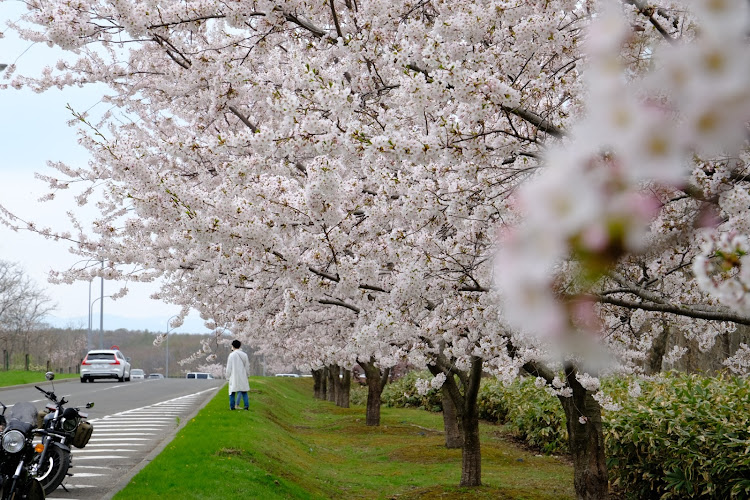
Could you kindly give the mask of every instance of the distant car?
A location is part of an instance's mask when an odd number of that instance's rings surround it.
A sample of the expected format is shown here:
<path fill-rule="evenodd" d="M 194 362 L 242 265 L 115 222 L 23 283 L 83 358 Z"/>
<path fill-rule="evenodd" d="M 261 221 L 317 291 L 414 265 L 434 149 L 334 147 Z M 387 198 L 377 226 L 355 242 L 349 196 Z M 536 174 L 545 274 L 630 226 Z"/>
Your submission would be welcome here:
<path fill-rule="evenodd" d="M 276 377 L 289 377 L 298 378 L 301 376 L 298 374 L 285 373 L 281 373 L 279 374 L 275 374 Z"/>
<path fill-rule="evenodd" d="M 141 369 L 132 369 L 131 372 L 131 379 L 135 380 L 136 379 L 145 379 L 145 372 Z"/>
<path fill-rule="evenodd" d="M 116 345 L 112 349 L 102 350 L 92 350 L 88 352 L 81 364 L 80 371 L 80 379 L 82 383 L 87 382 L 92 382 L 96 379 L 105 378 L 114 378 L 121 382 L 131 380 L 131 371 L 130 358 L 126 358 Z"/>
<path fill-rule="evenodd" d="M 187 379 L 214 379 L 214 378 L 211 374 L 202 372 L 188 372 L 186 376 Z"/>
<path fill-rule="evenodd" d="M 164 375 L 163 375 L 159 373 L 150 373 L 147 378 L 150 379 L 164 379 Z"/>

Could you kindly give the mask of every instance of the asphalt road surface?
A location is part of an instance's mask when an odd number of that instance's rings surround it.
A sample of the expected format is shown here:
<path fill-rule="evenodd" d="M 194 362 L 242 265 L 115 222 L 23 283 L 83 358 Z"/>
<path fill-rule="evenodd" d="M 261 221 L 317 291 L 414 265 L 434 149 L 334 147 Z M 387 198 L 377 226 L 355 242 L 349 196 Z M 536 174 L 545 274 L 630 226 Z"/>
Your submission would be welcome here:
<path fill-rule="evenodd" d="M 103 381 L 82 384 L 76 378 L 71 381 L 57 381 L 54 386 L 58 398 L 63 396 L 71 402 L 66 406 L 83 406 L 90 401 L 96 403 L 93 408 L 86 410 L 94 429 L 91 439 L 84 449 L 73 448 L 71 474 L 59 488 L 48 496 L 49 500 L 59 499 L 76 500 L 97 500 L 109 498 L 127 484 L 134 474 L 157 454 L 173 437 L 179 426 L 189 420 L 225 384 L 224 380 L 167 379 L 133 380 L 129 382 Z M 43 395 L 32 386 L 0 389 L 0 402 L 9 407 L 18 401 L 31 401 L 41 410 L 47 402 Z M 53 388 L 50 382 L 36 384 L 48 391 Z"/>

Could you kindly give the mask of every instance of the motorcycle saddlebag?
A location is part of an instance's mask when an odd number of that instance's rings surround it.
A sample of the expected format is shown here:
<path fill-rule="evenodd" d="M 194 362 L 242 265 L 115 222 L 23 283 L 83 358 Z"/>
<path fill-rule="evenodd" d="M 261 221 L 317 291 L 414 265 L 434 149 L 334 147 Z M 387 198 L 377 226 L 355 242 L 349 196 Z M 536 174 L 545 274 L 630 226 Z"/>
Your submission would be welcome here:
<path fill-rule="evenodd" d="M 37 417 L 36 427 L 42 429 L 40 428 L 44 428 L 44 420 L 46 416 L 50 414 L 49 410 L 45 408 L 44 410 L 38 412 Z"/>
<path fill-rule="evenodd" d="M 85 421 L 80 423 L 76 429 L 75 434 L 72 441 L 72 445 L 78 448 L 84 448 L 89 441 L 93 431 L 93 425 Z"/>

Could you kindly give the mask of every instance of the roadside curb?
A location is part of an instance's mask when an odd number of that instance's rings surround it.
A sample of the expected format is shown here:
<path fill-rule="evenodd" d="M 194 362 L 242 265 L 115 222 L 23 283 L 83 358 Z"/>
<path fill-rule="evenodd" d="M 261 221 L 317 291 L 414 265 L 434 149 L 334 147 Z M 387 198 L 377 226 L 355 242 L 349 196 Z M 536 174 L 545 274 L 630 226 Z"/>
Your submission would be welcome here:
<path fill-rule="evenodd" d="M 48 384 L 52 382 L 45 380 L 44 381 L 22 384 L 15 385 L 5 386 L 0 387 L 0 391 L 29 387 L 33 387 L 37 385 Z M 80 380 L 77 376 L 72 378 L 69 378 L 56 380 L 53 382 L 57 385 L 58 384 L 75 381 L 77 382 Z"/>
<path fill-rule="evenodd" d="M 120 491 L 126 487 L 135 475 L 139 472 L 168 446 L 175 437 L 178 432 L 188 424 L 216 395 L 221 389 L 226 387 L 226 383 L 215 388 L 212 393 L 206 398 L 205 402 L 201 405 L 193 412 L 185 417 L 175 429 L 169 433 L 167 437 L 139 463 L 134 466 L 114 487 L 113 489 L 101 498 L 101 500 L 110 500 Z"/>

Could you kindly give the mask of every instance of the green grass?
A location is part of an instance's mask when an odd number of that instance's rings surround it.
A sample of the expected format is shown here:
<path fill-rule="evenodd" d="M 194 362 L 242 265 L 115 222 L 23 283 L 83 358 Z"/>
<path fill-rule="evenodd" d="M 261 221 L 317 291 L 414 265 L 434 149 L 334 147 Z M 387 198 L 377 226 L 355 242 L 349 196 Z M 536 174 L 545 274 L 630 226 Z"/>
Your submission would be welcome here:
<path fill-rule="evenodd" d="M 11 370 L 9 371 L 0 371 L 0 387 L 2 387 L 32 383 L 43 383 L 47 382 L 45 378 L 45 372 L 41 372 L 18 370 Z M 55 380 L 69 378 L 78 378 L 79 374 L 55 374 Z"/>
<path fill-rule="evenodd" d="M 229 411 L 226 388 L 222 389 L 208 405 L 178 433 L 174 440 L 113 499 L 218 499 L 239 498 L 262 499 L 420 499 L 424 498 L 463 499 L 574 499 L 572 469 L 554 457 L 542 457 L 518 448 L 504 439 L 499 427 L 482 425 L 483 487 L 469 489 L 459 488 L 461 452 L 444 448 L 441 415 L 420 410 L 383 408 L 380 427 L 365 427 L 363 406 L 344 409 L 312 397 L 312 381 L 308 379 L 251 378 L 251 411 Z"/>

